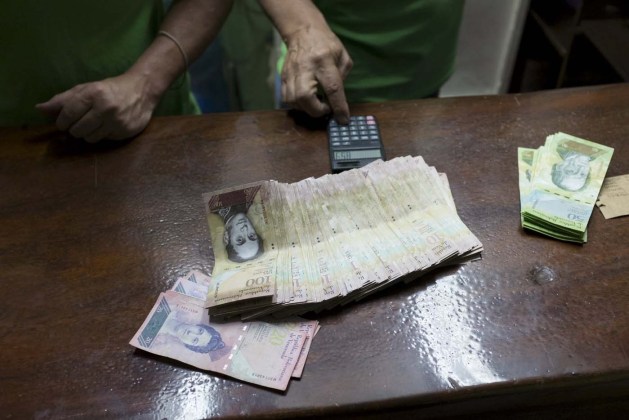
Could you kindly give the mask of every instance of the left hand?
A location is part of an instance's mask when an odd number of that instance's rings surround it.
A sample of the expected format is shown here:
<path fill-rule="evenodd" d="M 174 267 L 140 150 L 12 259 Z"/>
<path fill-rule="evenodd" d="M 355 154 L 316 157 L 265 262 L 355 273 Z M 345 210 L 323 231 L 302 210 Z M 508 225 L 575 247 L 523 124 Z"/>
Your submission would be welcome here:
<path fill-rule="evenodd" d="M 90 143 L 94 143 L 104 139 L 119 140 L 130 138 L 141 132 L 147 125 L 157 104 L 158 99 L 144 93 L 144 80 L 139 76 L 125 73 L 119 76 L 98 81 L 78 85 L 68 90 L 56 95 L 46 102 L 35 105 L 37 109 L 51 116 L 56 117 L 56 124 L 59 130 L 67 131 L 74 137 L 81 138 Z"/>

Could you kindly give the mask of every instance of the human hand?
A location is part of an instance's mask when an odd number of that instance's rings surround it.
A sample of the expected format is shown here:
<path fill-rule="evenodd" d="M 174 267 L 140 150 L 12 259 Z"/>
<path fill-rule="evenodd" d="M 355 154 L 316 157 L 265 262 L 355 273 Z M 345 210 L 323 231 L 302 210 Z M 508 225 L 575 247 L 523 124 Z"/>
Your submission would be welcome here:
<path fill-rule="evenodd" d="M 126 74 L 100 81 L 81 84 L 56 95 L 46 102 L 35 105 L 37 109 L 55 118 L 58 130 L 67 131 L 75 137 L 84 139 L 91 144 L 104 139 L 121 140 L 134 136 L 143 130 L 149 122 L 158 99 L 146 93 L 145 84 L 141 76 Z"/>
<path fill-rule="evenodd" d="M 343 81 L 348 74 L 352 67 L 352 60 L 340 41 L 331 31 L 311 27 L 307 27 L 294 32 L 287 40 L 288 50 L 283 68 L 281 77 L 282 81 L 281 91 L 284 102 L 315 117 L 319 117 L 332 111 L 337 121 L 342 124 L 347 124 L 349 120 L 349 110 L 344 91 Z M 317 85 L 321 86 L 327 97 L 328 104 L 317 97 Z"/>

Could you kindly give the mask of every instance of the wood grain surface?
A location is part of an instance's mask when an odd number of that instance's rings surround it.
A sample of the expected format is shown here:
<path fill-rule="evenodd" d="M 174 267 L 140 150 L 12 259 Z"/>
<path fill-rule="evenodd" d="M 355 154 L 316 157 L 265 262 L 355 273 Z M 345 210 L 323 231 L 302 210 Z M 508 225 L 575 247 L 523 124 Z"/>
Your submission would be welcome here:
<path fill-rule="evenodd" d="M 211 272 L 213 258 L 201 200 L 201 193 L 269 178 L 289 182 L 330 172 L 325 132 L 301 127 L 283 111 L 155 118 L 139 137 L 126 143 L 87 145 L 48 127 L 0 128 L 0 292 L 0 411 L 2 418 L 149 417 L 163 418 L 336 416 L 341 417 L 453 417 L 484 413 L 485 418 L 566 418 L 627 413 L 629 397 L 629 217 L 607 220 L 594 208 L 586 245 L 564 243 L 526 232 L 520 228 L 517 160 L 517 147 L 539 147 L 547 135 L 560 131 L 616 148 L 607 176 L 629 174 L 629 84 L 512 95 L 422 100 L 353 106 L 353 114 L 374 114 L 379 120 L 387 157 L 418 154 L 448 176 L 460 217 L 484 244 L 483 260 L 438 271 L 344 308 L 317 316 L 321 323 L 302 380 L 293 381 L 285 393 L 271 391 L 146 354 L 127 344 L 160 294 L 191 269 Z"/>

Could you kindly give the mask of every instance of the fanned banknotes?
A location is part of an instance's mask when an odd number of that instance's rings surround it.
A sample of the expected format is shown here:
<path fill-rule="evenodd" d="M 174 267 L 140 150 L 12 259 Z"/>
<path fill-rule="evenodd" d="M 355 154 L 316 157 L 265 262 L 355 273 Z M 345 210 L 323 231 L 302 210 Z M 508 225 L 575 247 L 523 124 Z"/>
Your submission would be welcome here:
<path fill-rule="evenodd" d="M 560 132 L 547 137 L 545 145 L 537 149 L 518 148 L 519 183 L 521 206 L 521 223 L 524 228 L 561 240 L 582 243 L 587 241 L 587 226 L 613 153 L 612 148 Z"/>
<path fill-rule="evenodd" d="M 203 194 L 203 198 L 215 257 L 213 280 L 206 300 L 210 315 L 224 317 L 240 316 L 244 320 L 255 319 L 269 315 L 283 317 L 322 310 L 361 299 L 401 280 L 410 281 L 439 266 L 464 262 L 479 257 L 483 246 L 458 216 L 446 177 L 427 165 L 421 157 L 403 157 L 386 162 L 376 161 L 362 168 L 288 184 L 269 181 Z"/>
<path fill-rule="evenodd" d="M 130 342 L 136 348 L 185 363 L 200 369 L 219 373 L 259 385 L 285 391 L 291 377 L 301 378 L 312 339 L 319 329 L 318 322 L 294 317 L 286 320 L 269 322 L 258 321 L 250 322 L 212 322 L 204 306 L 208 288 L 212 283 L 209 278 L 197 270 L 176 281 L 172 289 L 161 294 L 144 322 Z"/>

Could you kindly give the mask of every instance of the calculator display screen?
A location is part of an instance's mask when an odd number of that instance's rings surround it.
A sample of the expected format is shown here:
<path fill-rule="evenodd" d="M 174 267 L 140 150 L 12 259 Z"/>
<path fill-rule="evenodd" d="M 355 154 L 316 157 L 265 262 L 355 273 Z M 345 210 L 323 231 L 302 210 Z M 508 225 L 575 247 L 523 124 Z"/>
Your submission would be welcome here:
<path fill-rule="evenodd" d="M 369 149 L 367 150 L 352 150 L 338 151 L 334 151 L 334 160 L 351 160 L 373 158 L 382 158 L 381 151 L 378 149 Z"/>

